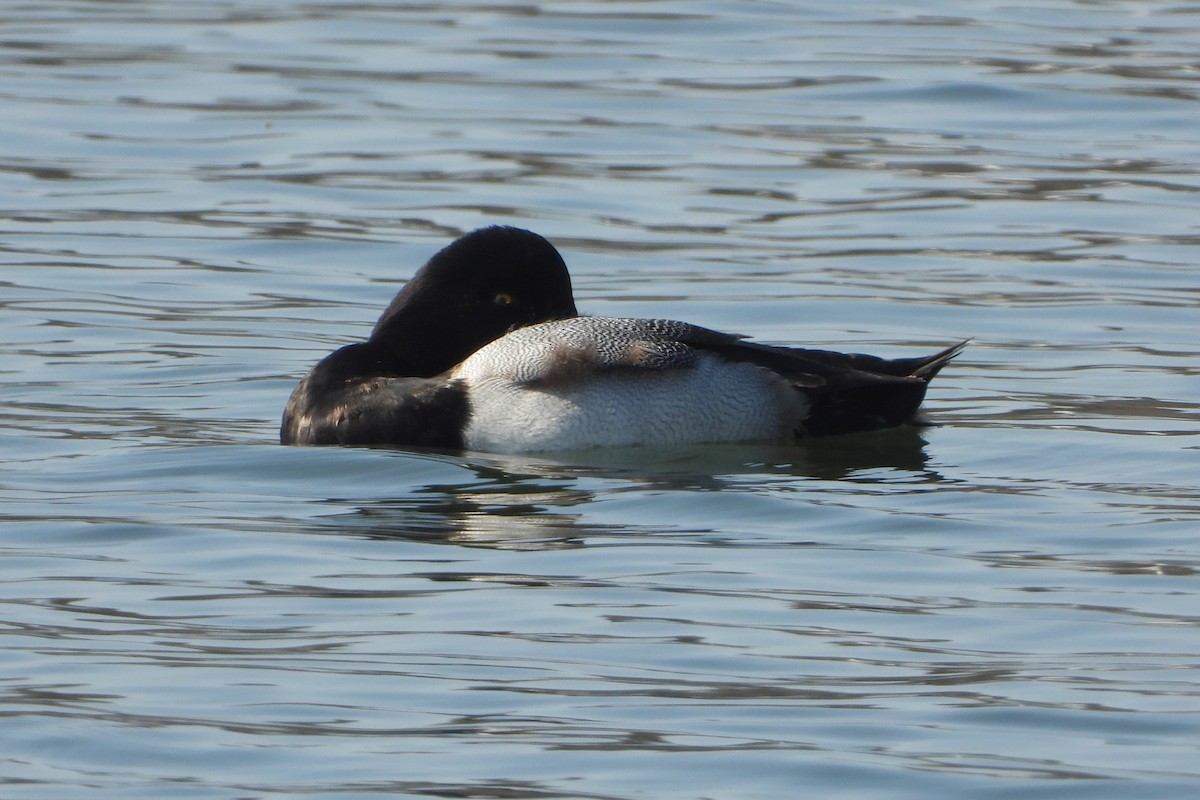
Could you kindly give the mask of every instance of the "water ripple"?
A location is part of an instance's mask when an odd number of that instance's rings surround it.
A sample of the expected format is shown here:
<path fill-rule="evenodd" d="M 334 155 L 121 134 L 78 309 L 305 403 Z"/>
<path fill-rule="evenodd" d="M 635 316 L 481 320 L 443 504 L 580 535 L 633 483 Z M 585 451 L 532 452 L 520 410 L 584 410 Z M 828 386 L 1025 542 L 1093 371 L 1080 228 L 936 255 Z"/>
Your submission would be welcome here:
<path fill-rule="evenodd" d="M 726 4 L 458 5 L 52 2 L 9 8 L 0 47 L 5 153 L 0 158 L 0 319 L 7 346 L 0 354 L 0 526 L 5 797 L 220 797 L 274 794 L 593 798 L 815 795 L 929 797 L 1012 795 L 1177 798 L 1194 790 L 1196 723 L 1197 324 L 1194 12 L 1165 3 L 906 9 L 745 1 Z M 905 355 L 976 337 L 929 394 L 931 427 L 813 442 L 806 446 L 572 453 L 542 458 L 276 446 L 279 412 L 297 376 L 323 354 L 366 333 L 386 301 L 433 251 L 466 230 L 500 221 L 547 233 L 569 260 L 580 306 L 589 313 L 679 317 L 777 342 Z"/>

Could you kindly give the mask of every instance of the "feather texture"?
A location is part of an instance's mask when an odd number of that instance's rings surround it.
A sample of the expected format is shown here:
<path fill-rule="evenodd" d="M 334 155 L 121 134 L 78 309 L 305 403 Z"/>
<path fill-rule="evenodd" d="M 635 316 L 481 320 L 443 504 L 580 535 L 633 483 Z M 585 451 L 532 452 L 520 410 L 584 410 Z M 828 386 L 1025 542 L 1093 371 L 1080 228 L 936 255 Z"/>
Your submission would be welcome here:
<path fill-rule="evenodd" d="M 473 407 L 465 438 L 467 448 L 503 452 L 633 445 L 666 446 L 701 442 L 786 441 L 805 417 L 809 402 L 782 376 L 756 364 L 735 362 L 708 348 L 737 341 L 738 337 L 675 321 L 577 317 L 523 328 L 479 350 L 450 374 L 466 386 Z"/>

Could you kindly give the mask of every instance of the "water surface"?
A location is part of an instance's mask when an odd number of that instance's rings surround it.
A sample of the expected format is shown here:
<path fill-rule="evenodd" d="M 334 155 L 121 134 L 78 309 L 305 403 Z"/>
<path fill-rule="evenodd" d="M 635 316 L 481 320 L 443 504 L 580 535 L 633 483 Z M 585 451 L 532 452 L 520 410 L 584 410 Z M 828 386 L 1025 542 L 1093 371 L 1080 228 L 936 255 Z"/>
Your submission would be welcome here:
<path fill-rule="evenodd" d="M 51 2 L 6 9 L 0 41 L 0 332 L 1 715 L 0 793 L 6 798 L 446 797 L 533 798 L 1186 797 L 1198 786 L 1198 414 L 1197 9 L 1167 2 L 929 5 L 739 2 L 494 5 Z M 295 380 L 324 353 L 365 334 L 391 296 L 427 257 L 460 233 L 490 223 L 521 224 L 551 237 L 570 263 L 580 307 L 588 313 L 677 317 L 769 341 L 907 355 L 976 337 L 928 396 L 933 427 L 817 441 L 798 448 L 727 447 L 526 456 L 279 447 L 278 417 Z"/>

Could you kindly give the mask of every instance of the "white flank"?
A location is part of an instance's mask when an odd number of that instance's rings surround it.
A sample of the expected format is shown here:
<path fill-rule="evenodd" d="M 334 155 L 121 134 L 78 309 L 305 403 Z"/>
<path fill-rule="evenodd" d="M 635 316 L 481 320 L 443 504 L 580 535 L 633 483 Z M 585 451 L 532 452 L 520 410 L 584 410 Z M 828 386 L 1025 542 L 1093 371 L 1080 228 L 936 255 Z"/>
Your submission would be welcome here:
<path fill-rule="evenodd" d="M 807 401 L 784 379 L 764 367 L 731 361 L 703 351 L 691 351 L 668 367 L 646 366 L 646 348 L 668 350 L 677 343 L 638 326 L 641 321 L 580 318 L 559 323 L 548 323 L 517 331 L 481 349 L 455 370 L 455 376 L 467 383 L 472 413 L 464 444 L 471 450 L 508 453 L 579 449 L 606 446 L 666 446 L 716 442 L 786 441 L 807 411 Z M 595 326 L 598 342 L 581 335 L 581 329 Z M 629 365 L 612 353 L 632 352 Z M 622 321 L 630 323 L 630 329 L 613 335 Z"/>

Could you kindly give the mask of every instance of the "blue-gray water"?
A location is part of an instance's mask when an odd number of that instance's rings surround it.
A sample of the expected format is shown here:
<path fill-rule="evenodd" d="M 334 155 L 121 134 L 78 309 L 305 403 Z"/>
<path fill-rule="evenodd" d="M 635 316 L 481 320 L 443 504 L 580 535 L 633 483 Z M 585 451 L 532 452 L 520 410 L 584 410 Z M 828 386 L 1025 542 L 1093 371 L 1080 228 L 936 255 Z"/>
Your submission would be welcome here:
<path fill-rule="evenodd" d="M 0 717 L 0 796 L 10 799 L 358 797 L 594 798 L 1182 798 L 1200 791 L 1200 60 L 1200 8 L 1173 2 L 930 3 L 612 2 L 512 5 L 48 0 L 0 9 Z M 365 334 L 393 293 L 431 253 L 465 230 L 500 221 L 550 235 L 570 263 L 583 311 L 681 318 L 774 342 L 915 355 L 973 335 L 975 344 L 939 378 L 926 404 L 938 427 L 828 440 L 797 448 L 709 448 L 528 458 L 279 447 L 277 418 L 296 378 L 325 352 Z"/>

